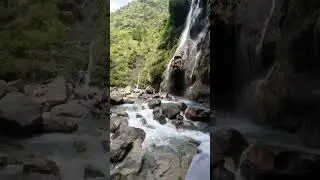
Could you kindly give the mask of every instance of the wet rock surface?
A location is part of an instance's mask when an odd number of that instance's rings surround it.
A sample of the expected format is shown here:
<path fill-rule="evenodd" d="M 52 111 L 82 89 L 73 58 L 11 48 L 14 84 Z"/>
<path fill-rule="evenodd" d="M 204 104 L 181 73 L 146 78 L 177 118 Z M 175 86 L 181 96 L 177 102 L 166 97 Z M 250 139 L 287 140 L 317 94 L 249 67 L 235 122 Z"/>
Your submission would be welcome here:
<path fill-rule="evenodd" d="M 26 135 L 32 133 L 41 132 L 42 128 L 42 122 L 40 108 L 40 104 L 35 101 L 31 98 L 21 93 L 17 92 L 10 92 L 3 97 L 0 101 L 0 109 L 1 115 L 0 113 L 1 132 L 5 134 L 16 136 L 22 135 Z"/>
<path fill-rule="evenodd" d="M 185 114 L 186 118 L 187 118 L 193 121 L 208 122 L 210 121 L 210 110 L 206 109 L 192 107 L 188 107 L 185 112 Z"/>
<path fill-rule="evenodd" d="M 228 128 L 223 128 L 218 130 L 216 134 L 212 138 L 211 142 L 213 147 L 211 157 L 212 176 L 216 179 L 229 180 L 240 178 L 246 180 L 252 179 L 256 180 L 287 179 L 319 179 L 319 172 L 320 154 L 315 151 L 311 151 L 298 146 L 289 147 L 289 144 L 277 144 L 266 141 L 254 142 L 249 143 L 244 138 L 239 131 Z"/>
<path fill-rule="evenodd" d="M 94 87 L 84 90 L 81 96 L 71 88 L 67 89 L 67 83 L 64 77 L 58 77 L 39 84 L 28 84 L 22 80 L 19 80 L 9 83 L 11 89 L 6 91 L 4 95 L 0 97 L 0 131 L 1 135 L 0 140 L 0 179 L 21 180 L 64 180 L 75 179 L 104 178 L 109 168 L 105 162 L 108 162 L 109 143 L 105 139 L 110 136 L 106 128 L 107 124 L 103 118 L 107 118 L 103 114 L 107 111 L 108 105 L 106 99 L 109 97 L 104 95 L 104 90 Z M 88 168 L 84 168 L 88 164 L 93 165 Z"/>

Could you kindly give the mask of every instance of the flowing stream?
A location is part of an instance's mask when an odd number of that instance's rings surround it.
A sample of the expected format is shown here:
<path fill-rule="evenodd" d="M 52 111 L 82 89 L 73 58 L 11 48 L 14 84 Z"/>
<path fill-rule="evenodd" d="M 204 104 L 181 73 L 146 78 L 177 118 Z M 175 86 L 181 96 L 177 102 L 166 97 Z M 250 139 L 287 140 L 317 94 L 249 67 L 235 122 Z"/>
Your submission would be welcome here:
<path fill-rule="evenodd" d="M 201 143 L 198 148 L 202 151 L 210 154 L 210 140 L 209 131 L 206 124 L 202 123 L 194 123 L 190 121 L 184 117 L 184 122 L 187 123 L 194 124 L 192 129 L 188 128 L 177 129 L 171 122 L 168 118 L 166 124 L 162 125 L 157 121 L 153 119 L 153 110 L 148 108 L 147 103 L 142 102 L 139 104 L 125 104 L 120 106 L 126 108 L 129 115 L 129 123 L 128 121 L 129 126 L 143 129 L 146 133 L 146 137 L 142 144 L 142 148 L 146 149 L 151 147 L 155 145 L 159 146 L 164 145 L 174 146 L 174 144 L 170 144 L 172 138 L 176 139 L 187 140 L 191 138 L 192 139 L 197 141 Z M 203 106 L 194 102 L 188 101 L 184 99 L 179 99 L 176 101 L 168 101 L 162 100 L 162 103 L 173 102 L 173 103 L 178 102 L 183 102 L 189 106 Z M 139 118 L 137 117 L 137 113 L 143 117 Z"/>

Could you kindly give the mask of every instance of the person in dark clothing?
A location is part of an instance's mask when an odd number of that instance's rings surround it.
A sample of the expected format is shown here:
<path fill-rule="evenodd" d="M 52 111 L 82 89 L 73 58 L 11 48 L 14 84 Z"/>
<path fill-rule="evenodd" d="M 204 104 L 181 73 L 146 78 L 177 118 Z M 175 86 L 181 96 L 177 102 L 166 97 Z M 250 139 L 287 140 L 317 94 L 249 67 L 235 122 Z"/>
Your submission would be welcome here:
<path fill-rule="evenodd" d="M 85 83 L 86 73 L 85 71 L 78 71 L 76 72 L 72 72 L 71 76 L 72 82 L 72 84 L 73 88 L 78 88 L 83 87 Z"/>

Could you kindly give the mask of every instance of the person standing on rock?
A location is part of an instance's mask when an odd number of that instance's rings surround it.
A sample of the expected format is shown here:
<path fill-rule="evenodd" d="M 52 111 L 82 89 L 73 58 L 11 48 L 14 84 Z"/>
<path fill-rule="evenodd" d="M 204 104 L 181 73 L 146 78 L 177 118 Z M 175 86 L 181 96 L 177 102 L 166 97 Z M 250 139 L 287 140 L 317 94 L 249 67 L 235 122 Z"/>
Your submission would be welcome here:
<path fill-rule="evenodd" d="M 72 82 L 73 88 L 83 88 L 85 83 L 86 73 L 85 71 L 79 71 L 75 72 L 72 72 Z"/>

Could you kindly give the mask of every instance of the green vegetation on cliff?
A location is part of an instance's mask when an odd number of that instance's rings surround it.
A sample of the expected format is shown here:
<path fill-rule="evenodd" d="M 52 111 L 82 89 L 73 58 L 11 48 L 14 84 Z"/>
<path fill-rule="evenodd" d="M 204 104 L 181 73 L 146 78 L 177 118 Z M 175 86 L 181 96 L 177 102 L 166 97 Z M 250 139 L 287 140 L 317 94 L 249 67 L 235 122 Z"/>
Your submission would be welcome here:
<path fill-rule="evenodd" d="M 189 7 L 189 0 L 137 0 L 111 14 L 111 23 L 110 27 L 111 33 L 111 86 L 118 86 L 135 85 L 138 79 L 138 75 L 140 78 L 140 86 L 148 85 L 159 86 L 163 78 L 163 73 L 173 53 L 175 45 L 182 31 L 185 20 Z"/>
<path fill-rule="evenodd" d="M 100 0 L 89 1 L 83 0 L 72 0 L 68 1 L 60 0 L 50 0 L 46 1 L 40 0 L 11 0 L 6 2 L 0 2 L 0 34 L 1 38 L 0 45 L 0 79 L 4 79 L 8 81 L 20 78 L 31 80 L 40 80 L 49 78 L 57 74 L 64 74 L 69 75 L 70 72 L 79 69 L 85 69 L 87 65 L 89 57 L 88 53 L 91 40 L 97 39 L 100 33 L 92 33 L 90 28 L 90 23 L 99 26 L 97 31 L 101 32 L 101 23 L 110 23 L 99 19 L 106 19 L 105 13 L 100 9 L 102 1 Z M 96 48 L 94 49 L 101 49 L 94 52 L 99 54 L 94 55 L 100 65 L 102 53 L 106 49 Z M 102 72 L 93 73 L 101 77 L 95 77 L 97 82 L 103 80 Z M 80 29 L 89 34 L 78 33 L 83 36 L 76 36 L 77 28 Z M 103 68 L 98 70 L 105 71 Z"/>

